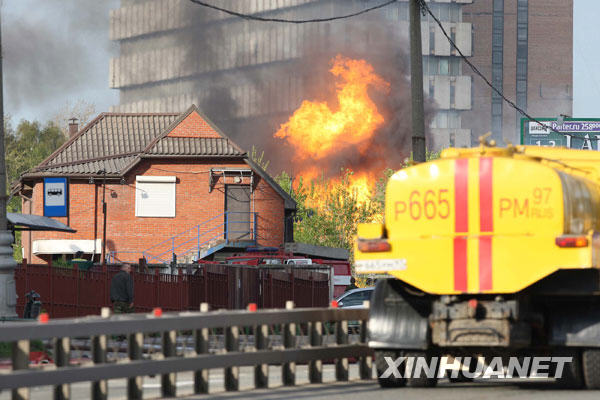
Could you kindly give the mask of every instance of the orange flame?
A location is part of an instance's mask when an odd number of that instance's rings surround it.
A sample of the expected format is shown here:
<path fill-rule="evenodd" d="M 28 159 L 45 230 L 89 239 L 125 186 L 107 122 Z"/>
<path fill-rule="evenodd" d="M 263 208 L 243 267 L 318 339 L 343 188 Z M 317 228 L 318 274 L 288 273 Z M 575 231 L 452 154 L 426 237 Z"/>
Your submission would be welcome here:
<path fill-rule="evenodd" d="M 389 91 L 390 84 L 376 74 L 373 67 L 364 60 L 354 60 L 338 55 L 332 61 L 330 72 L 337 78 L 336 91 L 338 107 L 334 112 L 326 102 L 304 101 L 286 123 L 282 124 L 275 136 L 287 140 L 295 150 L 294 161 L 302 166 L 314 161 L 322 163 L 332 156 L 350 149 L 357 151 L 362 155 L 370 150 L 371 141 L 377 129 L 384 123 L 384 119 L 367 93 L 370 86 L 385 93 Z M 369 201 L 371 195 L 371 184 L 379 171 L 362 170 L 359 165 L 347 165 L 356 172 L 350 178 L 350 188 L 361 202 Z M 319 169 L 313 166 L 301 168 L 300 175 L 308 180 L 317 178 Z"/>

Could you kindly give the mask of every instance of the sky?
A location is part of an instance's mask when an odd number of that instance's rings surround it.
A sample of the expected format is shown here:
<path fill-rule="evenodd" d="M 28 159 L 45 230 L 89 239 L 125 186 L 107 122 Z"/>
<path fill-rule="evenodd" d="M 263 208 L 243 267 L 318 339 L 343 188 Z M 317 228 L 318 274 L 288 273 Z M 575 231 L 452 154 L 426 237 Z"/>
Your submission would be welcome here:
<path fill-rule="evenodd" d="M 84 101 L 95 106 L 96 112 L 108 111 L 110 105 L 118 103 L 118 91 L 108 88 L 108 69 L 109 59 L 118 55 L 117 46 L 108 40 L 108 11 L 119 6 L 119 0 L 1 0 L 5 113 L 9 113 L 14 124 L 22 119 L 45 121 L 52 119 L 69 104 Z M 574 61 L 573 80 L 574 92 L 573 113 L 574 117 L 600 117 L 600 52 L 598 46 L 600 35 L 600 0 L 574 0 Z"/>

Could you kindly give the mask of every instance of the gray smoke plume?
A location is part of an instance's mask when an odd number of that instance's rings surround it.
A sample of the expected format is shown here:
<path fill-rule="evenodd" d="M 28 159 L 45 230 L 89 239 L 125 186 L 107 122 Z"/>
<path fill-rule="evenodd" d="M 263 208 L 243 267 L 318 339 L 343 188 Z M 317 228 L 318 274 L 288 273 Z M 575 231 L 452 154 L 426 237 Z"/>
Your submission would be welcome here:
<path fill-rule="evenodd" d="M 93 0 L 61 0 L 23 1 L 19 3 L 15 1 L 3 4 L 2 27 L 3 60 L 5 91 L 5 102 L 9 111 L 41 109 L 58 107 L 67 100 L 81 98 L 85 90 L 90 90 L 90 81 L 101 73 L 103 80 L 103 88 L 107 87 L 107 60 L 97 54 L 106 54 L 114 45 L 110 43 L 108 36 L 108 14 L 110 9 L 119 5 L 118 0 L 99 1 Z M 50 113 L 58 111 L 54 109 L 44 111 Z"/>
<path fill-rule="evenodd" d="M 374 66 L 375 72 L 391 84 L 390 93 L 384 95 L 375 91 L 369 92 L 386 121 L 373 137 L 371 145 L 374 151 L 362 156 L 357 150 L 346 149 L 320 162 L 309 160 L 304 162 L 320 168 L 326 176 L 338 175 L 341 168 L 372 169 L 397 168 L 405 158 L 410 156 L 411 140 L 411 116 L 408 47 L 407 38 L 402 36 L 395 21 L 386 20 L 385 13 L 389 10 L 381 10 L 364 16 L 333 22 L 319 28 L 319 32 L 303 37 L 302 56 L 298 59 L 285 61 L 276 67 L 243 67 L 226 74 L 218 73 L 214 75 L 214 82 L 208 85 L 196 84 L 194 89 L 205 94 L 199 106 L 215 122 L 245 148 L 257 147 L 265 151 L 267 159 L 271 160 L 272 172 L 302 170 L 306 166 L 293 159 L 294 150 L 286 141 L 272 136 L 304 100 L 315 101 L 326 101 L 333 110 L 337 108 L 335 94 L 335 81 L 329 70 L 331 66 L 330 62 L 338 53 L 349 58 L 364 59 Z M 179 33 L 177 38 L 189 48 L 185 69 L 200 70 L 203 63 L 219 53 L 220 47 L 226 46 L 224 38 L 233 36 L 244 30 L 260 32 L 268 23 L 252 21 L 224 24 L 211 24 L 205 22 L 220 14 L 192 4 L 187 4 L 183 7 L 192 27 Z M 260 89 L 256 104 L 266 110 L 273 101 L 273 93 L 269 91 L 269 82 L 285 81 L 287 77 L 303 77 L 302 97 L 294 100 L 292 110 L 284 113 L 271 113 L 259 118 L 236 120 L 236 116 L 241 107 L 226 87 L 246 82 Z M 297 19 L 301 18 L 324 17 L 313 13 L 319 10 L 327 15 L 342 15 L 357 9 L 357 2 L 324 2 L 319 9 L 308 9 L 298 8 L 280 17 Z M 434 114 L 434 104 L 430 101 L 426 101 L 426 125 L 428 127 Z M 242 50 L 238 49 L 231 56 L 239 60 L 249 56 L 247 48 Z M 253 52 L 262 51 L 259 42 Z"/>

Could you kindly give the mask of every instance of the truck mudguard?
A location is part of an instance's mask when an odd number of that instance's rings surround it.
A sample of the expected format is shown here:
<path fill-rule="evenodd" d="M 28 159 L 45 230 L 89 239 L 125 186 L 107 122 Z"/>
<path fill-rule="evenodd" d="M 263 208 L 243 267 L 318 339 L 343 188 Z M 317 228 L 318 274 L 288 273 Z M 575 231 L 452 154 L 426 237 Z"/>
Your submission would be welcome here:
<path fill-rule="evenodd" d="M 371 299 L 369 330 L 369 346 L 373 348 L 398 349 L 427 349 L 430 342 L 430 331 L 427 317 L 430 313 L 430 303 L 419 297 L 408 293 L 399 281 L 392 279 L 383 279 L 378 282 Z"/>

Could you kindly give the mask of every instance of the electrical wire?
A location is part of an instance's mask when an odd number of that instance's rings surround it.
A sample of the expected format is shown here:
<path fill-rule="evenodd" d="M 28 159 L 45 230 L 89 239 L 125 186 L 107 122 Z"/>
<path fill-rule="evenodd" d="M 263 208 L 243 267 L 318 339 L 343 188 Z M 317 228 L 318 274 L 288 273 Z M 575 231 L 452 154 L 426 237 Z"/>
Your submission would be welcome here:
<path fill-rule="evenodd" d="M 424 0 L 418 0 L 419 3 L 422 10 L 429 14 L 439 27 L 444 35 L 451 45 L 459 54 L 462 59 L 473 71 L 479 77 L 496 93 L 507 103 L 513 108 L 531 121 L 536 123 L 543 127 L 544 129 L 549 130 L 561 135 L 568 136 L 585 140 L 600 140 L 599 138 L 585 138 L 581 136 L 575 135 L 565 132 L 561 132 L 533 117 L 526 112 L 509 99 L 486 78 L 480 71 L 464 54 L 448 34 L 441 22 L 433 13 Z"/>
<path fill-rule="evenodd" d="M 313 19 L 295 20 L 276 18 L 271 18 L 256 16 L 257 15 L 246 14 L 223 8 L 200 0 L 189 0 L 190 2 L 208 8 L 223 12 L 227 14 L 249 20 L 265 22 L 290 23 L 295 24 L 326 22 L 350 18 L 367 13 L 371 11 L 385 7 L 399 0 L 391 0 L 379 5 L 367 8 L 363 10 L 353 13 L 340 16 Z"/>

